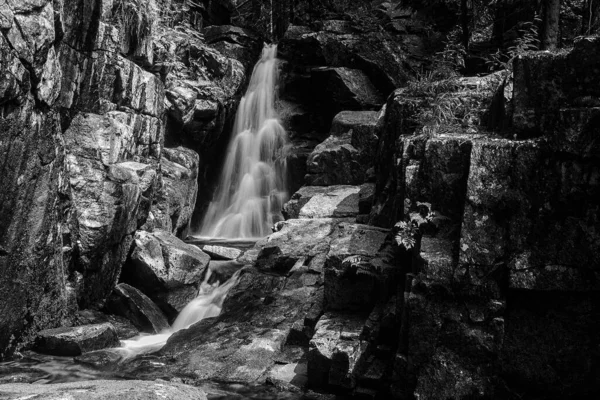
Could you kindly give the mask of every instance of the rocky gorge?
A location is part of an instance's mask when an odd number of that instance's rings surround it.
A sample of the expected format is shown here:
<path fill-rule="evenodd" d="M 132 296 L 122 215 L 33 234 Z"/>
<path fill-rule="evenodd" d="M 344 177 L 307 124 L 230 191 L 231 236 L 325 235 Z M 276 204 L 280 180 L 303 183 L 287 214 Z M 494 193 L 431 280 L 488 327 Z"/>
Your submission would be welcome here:
<path fill-rule="evenodd" d="M 411 0 L 394 10 L 392 27 L 376 25 L 366 12 L 382 2 L 352 1 L 18 0 L 0 0 L 0 360 L 0 398 L 197 399 L 205 398 L 530 399 L 595 398 L 600 392 L 600 37 L 582 36 L 560 51 L 525 51 L 510 59 L 510 68 L 492 73 L 430 79 L 420 71 L 434 70 L 439 43 L 459 14 L 446 1 L 434 6 Z M 288 139 L 276 162 L 285 162 L 288 197 L 268 236 L 206 240 L 196 235 L 219 180 L 239 105 L 265 41 L 277 43 L 278 60 L 274 104 Z M 54 381 L 34 361 L 43 353 L 97 373 Z M 195 323 L 175 329 L 178 319 L 195 299 L 215 306 Z M 159 346 L 131 355 L 118 351 L 122 343 L 163 334 Z"/>

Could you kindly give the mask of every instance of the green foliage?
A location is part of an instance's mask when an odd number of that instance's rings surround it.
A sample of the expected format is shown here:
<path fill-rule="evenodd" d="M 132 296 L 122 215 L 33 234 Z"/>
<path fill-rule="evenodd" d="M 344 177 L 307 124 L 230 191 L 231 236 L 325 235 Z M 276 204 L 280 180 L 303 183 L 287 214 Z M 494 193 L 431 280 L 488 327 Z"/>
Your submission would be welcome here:
<path fill-rule="evenodd" d="M 491 71 L 492 70 L 499 70 L 503 69 L 508 70 L 512 70 L 512 63 L 515 58 L 528 52 L 538 50 L 540 45 L 538 27 L 541 22 L 540 18 L 536 16 L 533 21 L 523 23 L 517 28 L 518 36 L 513 45 L 508 48 L 506 52 L 502 52 L 499 48 L 496 53 L 490 55 L 486 61 Z"/>
<path fill-rule="evenodd" d="M 411 250 L 415 246 L 417 238 L 419 231 L 417 223 L 414 221 L 399 221 L 395 226 L 397 232 L 395 236 L 395 240 L 398 245 L 403 247 L 407 250 Z"/>
<path fill-rule="evenodd" d="M 355 255 L 345 258 L 342 262 L 342 266 L 350 273 L 354 273 L 357 275 L 365 275 L 373 277 L 379 277 L 379 271 L 360 255 Z"/>
<path fill-rule="evenodd" d="M 415 98 L 418 102 L 417 106 L 418 110 L 412 118 L 415 125 L 421 128 L 423 133 L 430 135 L 466 128 L 471 129 L 476 125 L 478 118 L 478 98 L 471 96 L 461 96 L 459 92 L 461 86 L 458 77 L 449 70 L 437 70 L 420 74 L 415 80 L 408 83 L 406 91 L 407 95 Z M 452 77 L 447 78 L 448 74 Z"/>
<path fill-rule="evenodd" d="M 402 17 L 404 13 L 402 12 L 401 5 L 401 1 L 396 0 L 394 1 L 386 1 L 382 3 L 377 7 L 376 11 L 382 19 L 383 24 L 387 27 L 392 26 L 396 20 Z"/>

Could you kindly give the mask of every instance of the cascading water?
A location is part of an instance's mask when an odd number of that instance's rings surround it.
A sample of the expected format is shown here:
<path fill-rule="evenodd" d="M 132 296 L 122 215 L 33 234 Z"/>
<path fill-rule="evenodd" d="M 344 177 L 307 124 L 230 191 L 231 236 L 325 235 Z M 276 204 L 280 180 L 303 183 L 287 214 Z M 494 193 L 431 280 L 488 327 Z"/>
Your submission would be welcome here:
<path fill-rule="evenodd" d="M 281 209 L 288 196 L 286 189 L 286 165 L 284 153 L 288 141 L 286 132 L 279 122 L 275 107 L 275 86 L 277 82 L 277 72 L 276 45 L 264 45 L 261 58 L 254 68 L 248 89 L 241 101 L 236 116 L 234 128 L 235 136 L 229 146 L 219 186 L 203 220 L 200 236 L 216 238 L 256 238 L 265 236 L 270 233 L 272 225 L 282 219 Z"/>
<path fill-rule="evenodd" d="M 215 286 L 208 283 L 211 275 L 211 270 L 207 269 L 203 283 L 201 285 L 198 296 L 184 307 L 170 328 L 165 330 L 158 334 L 150 335 L 140 335 L 129 340 L 122 341 L 122 347 L 116 349 L 123 359 L 127 359 L 137 355 L 152 352 L 158 350 L 165 345 L 169 337 L 179 330 L 185 329 L 197 322 L 203 319 L 218 316 L 228 292 L 235 283 L 239 274 L 239 270 L 228 280 L 220 286 L 218 281 Z"/>

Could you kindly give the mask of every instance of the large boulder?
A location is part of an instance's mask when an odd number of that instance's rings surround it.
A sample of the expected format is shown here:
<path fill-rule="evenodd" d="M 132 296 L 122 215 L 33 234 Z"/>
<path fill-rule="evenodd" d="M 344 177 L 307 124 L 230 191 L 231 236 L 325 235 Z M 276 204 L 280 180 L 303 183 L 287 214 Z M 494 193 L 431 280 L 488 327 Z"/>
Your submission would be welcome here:
<path fill-rule="evenodd" d="M 116 331 L 110 323 L 102 323 L 104 324 L 86 325 L 75 327 L 59 328 L 44 330 L 38 333 L 35 345 L 35 349 L 42 353 L 64 356 L 77 356 L 83 353 L 108 347 L 117 347 L 119 343 Z"/>
<path fill-rule="evenodd" d="M 70 233 L 77 262 L 83 273 L 83 286 L 79 296 L 81 304 L 88 305 L 101 300 L 109 294 L 119 277 L 122 265 L 128 253 L 132 235 L 147 217 L 154 192 L 157 173 L 153 166 L 131 161 L 122 161 L 127 150 L 126 143 L 131 131 L 125 126 L 109 117 L 92 114 L 80 114 L 72 122 L 65 134 L 67 174 L 76 229 Z"/>
<path fill-rule="evenodd" d="M 123 270 L 123 281 L 139 289 L 154 301 L 170 318 L 174 318 L 188 303 L 196 297 L 211 258 L 197 247 L 185 243 L 168 232 L 159 230 L 151 232 L 137 231 L 134 236 L 131 254 Z"/>
<path fill-rule="evenodd" d="M 169 327 L 168 322 L 161 310 L 144 294 L 135 288 L 124 283 L 121 283 L 115 287 L 113 291 L 107 300 L 105 306 L 107 311 L 124 317 L 130 320 L 139 329 L 144 332 L 154 333 L 158 333 Z"/>

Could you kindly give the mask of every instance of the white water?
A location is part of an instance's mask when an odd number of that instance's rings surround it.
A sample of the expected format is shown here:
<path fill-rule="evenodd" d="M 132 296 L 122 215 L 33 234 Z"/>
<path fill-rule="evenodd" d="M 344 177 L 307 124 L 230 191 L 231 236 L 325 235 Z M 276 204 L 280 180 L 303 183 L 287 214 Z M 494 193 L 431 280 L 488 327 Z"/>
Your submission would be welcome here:
<path fill-rule="evenodd" d="M 233 132 L 235 136 L 229 146 L 221 177 L 219 186 L 203 220 L 200 236 L 216 238 L 258 238 L 268 235 L 273 224 L 283 219 L 281 209 L 288 197 L 286 189 L 286 165 L 284 153 L 288 142 L 287 134 L 279 122 L 275 107 L 275 88 L 277 81 L 276 45 L 264 45 L 260 61 L 255 65 L 247 91 L 240 103 L 237 113 Z"/>
<path fill-rule="evenodd" d="M 228 292 L 235 283 L 240 272 L 236 272 L 231 278 L 221 285 L 217 282 L 213 285 L 207 284 L 211 275 L 211 270 L 207 269 L 203 283 L 201 285 L 198 296 L 184 307 L 184 308 L 179 314 L 171 327 L 157 334 L 142 334 L 128 340 L 121 341 L 122 347 L 118 348 L 117 350 L 125 360 L 137 355 L 157 351 L 165 345 L 169 337 L 179 330 L 185 329 L 197 322 L 203 319 L 218 316 Z"/>

